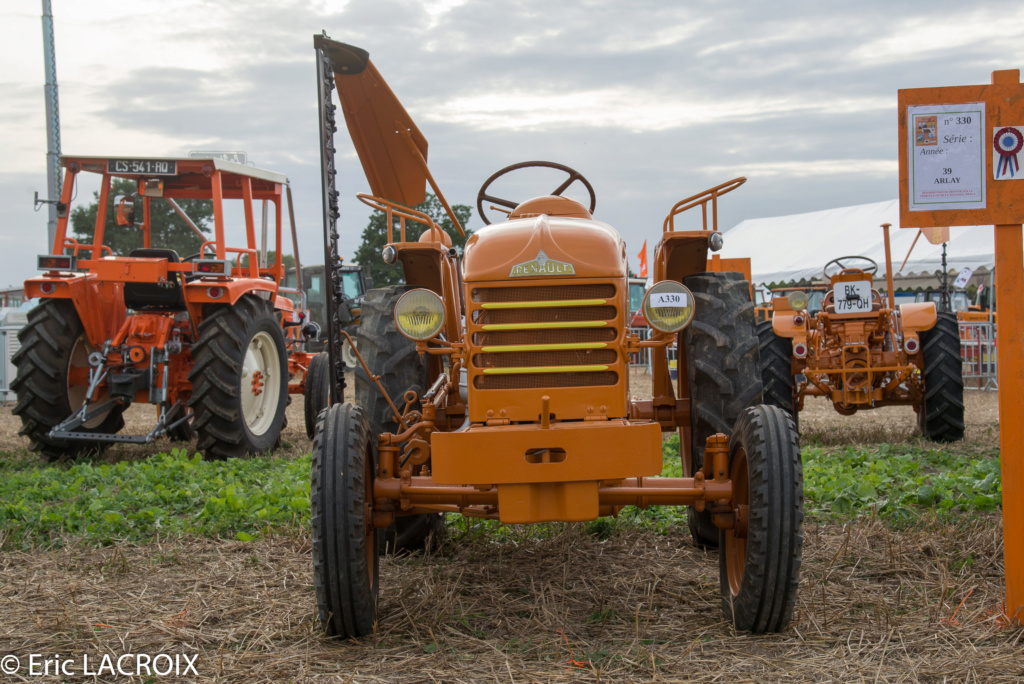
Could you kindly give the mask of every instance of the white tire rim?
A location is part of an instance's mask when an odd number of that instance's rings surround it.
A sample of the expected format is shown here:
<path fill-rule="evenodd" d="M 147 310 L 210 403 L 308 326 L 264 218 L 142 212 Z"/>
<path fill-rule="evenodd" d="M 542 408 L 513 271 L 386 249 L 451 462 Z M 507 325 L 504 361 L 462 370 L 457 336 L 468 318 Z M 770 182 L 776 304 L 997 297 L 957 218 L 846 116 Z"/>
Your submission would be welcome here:
<path fill-rule="evenodd" d="M 89 356 L 95 350 L 83 332 L 75 342 L 69 359 L 66 377 L 68 402 L 72 412 L 78 412 L 85 402 L 88 386 Z M 92 429 L 100 425 L 110 413 L 110 409 L 82 424 L 83 428 Z M 109 397 L 106 388 L 98 388 L 96 394 L 96 403 L 104 401 Z M 83 376 L 85 382 L 81 384 L 72 384 L 72 374 Z"/>
<path fill-rule="evenodd" d="M 344 363 L 348 369 L 355 369 L 359 364 L 358 357 L 353 349 L 353 345 L 348 342 L 348 340 L 344 340 L 343 344 L 342 357 Z"/>
<path fill-rule="evenodd" d="M 281 382 L 281 371 L 278 350 L 271 335 L 266 332 L 259 332 L 252 339 L 247 347 L 243 363 L 240 386 L 241 394 L 241 407 L 243 418 L 250 433 L 256 436 L 265 434 L 275 419 L 278 407 Z"/>

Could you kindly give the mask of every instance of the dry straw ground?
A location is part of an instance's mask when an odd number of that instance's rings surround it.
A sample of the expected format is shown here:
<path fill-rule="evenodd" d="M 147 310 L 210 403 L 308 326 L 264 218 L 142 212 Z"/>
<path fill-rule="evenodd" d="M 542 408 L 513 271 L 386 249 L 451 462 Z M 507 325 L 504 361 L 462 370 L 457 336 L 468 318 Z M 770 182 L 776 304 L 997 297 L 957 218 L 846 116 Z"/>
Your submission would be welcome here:
<path fill-rule="evenodd" d="M 998 617 L 1003 575 L 999 516 L 963 516 L 945 521 L 932 520 L 903 531 L 869 518 L 843 524 L 812 522 L 806 526 L 803 579 L 793 625 L 782 635 L 754 636 L 737 633 L 721 618 L 716 555 L 693 548 L 684 532 L 666 535 L 620 530 L 604 541 L 571 524 L 542 536 L 525 528 L 500 543 L 485 537 L 449 541 L 437 554 L 384 560 L 378 634 L 357 642 L 326 641 L 318 634 L 311 583 L 309 538 L 304 532 L 247 543 L 199 539 L 100 549 L 71 546 L 59 550 L 0 553 L 0 655 L 58 654 L 195 653 L 201 678 L 214 681 L 469 682 L 728 681 L 1012 682 L 1024 680 L 1024 630 L 1004 628 Z M 842 420 L 815 403 L 803 416 L 806 437 L 821 443 L 913 439 L 913 412 L 895 408 Z M 968 393 L 969 441 L 991 443 L 997 436 L 994 395 Z M 303 451 L 300 404 L 292 407 L 293 450 Z"/>

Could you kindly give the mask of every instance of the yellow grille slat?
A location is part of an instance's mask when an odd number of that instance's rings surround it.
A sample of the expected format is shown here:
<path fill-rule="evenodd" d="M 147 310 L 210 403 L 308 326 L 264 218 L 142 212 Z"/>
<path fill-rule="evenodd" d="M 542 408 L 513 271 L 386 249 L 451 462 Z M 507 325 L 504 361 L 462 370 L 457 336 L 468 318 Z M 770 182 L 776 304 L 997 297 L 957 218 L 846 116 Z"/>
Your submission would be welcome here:
<path fill-rule="evenodd" d="M 537 344 L 525 344 L 498 346 L 485 346 L 480 349 L 483 353 L 515 352 L 546 351 L 569 350 L 586 350 L 607 348 L 609 345 L 605 342 L 582 342 L 578 343 L 559 343 Z"/>
<path fill-rule="evenodd" d="M 481 327 L 482 330 L 489 331 L 524 330 L 545 329 L 586 328 L 591 328 L 606 327 L 610 325 L 611 321 L 565 321 L 561 322 L 516 323 L 506 324 L 486 324 Z"/>
<path fill-rule="evenodd" d="M 582 300 L 555 300 L 511 302 L 492 302 L 480 304 L 479 308 L 486 309 L 515 309 L 538 308 L 567 307 L 590 306 L 598 306 L 608 304 L 608 300 L 604 299 L 584 299 Z"/>
<path fill-rule="evenodd" d="M 520 374 L 541 373 L 594 372 L 607 371 L 610 367 L 606 365 L 569 365 L 567 366 L 545 366 L 510 368 L 485 368 L 482 372 L 486 375 L 505 375 Z"/>

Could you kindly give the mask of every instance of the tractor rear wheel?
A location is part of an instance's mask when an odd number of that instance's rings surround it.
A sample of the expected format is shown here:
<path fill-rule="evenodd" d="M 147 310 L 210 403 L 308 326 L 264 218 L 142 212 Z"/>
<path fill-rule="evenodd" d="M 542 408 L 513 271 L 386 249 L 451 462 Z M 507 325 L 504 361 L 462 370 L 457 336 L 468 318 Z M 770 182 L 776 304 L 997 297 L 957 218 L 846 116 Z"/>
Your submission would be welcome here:
<path fill-rule="evenodd" d="M 738 529 L 720 530 L 719 554 L 720 582 L 723 609 L 737 629 L 757 633 L 782 631 L 791 619 L 797 593 L 802 559 L 803 489 L 802 466 L 798 435 L 790 416 L 777 407 L 762 405 L 747 409 L 741 414 L 730 441 L 730 477 L 734 492 L 733 509 L 741 513 L 735 517 L 745 522 L 746 530 Z"/>
<path fill-rule="evenodd" d="M 313 438 L 317 420 L 320 412 L 330 404 L 330 367 L 329 356 L 327 352 L 321 352 L 313 356 L 307 369 L 304 382 L 304 412 L 306 432 L 309 438 Z"/>
<path fill-rule="evenodd" d="M 759 353 L 764 403 L 778 407 L 789 413 L 799 431 L 798 413 L 794 409 L 792 365 L 791 364 L 792 342 L 787 338 L 775 334 L 771 320 L 757 324 L 757 333 L 759 341 Z"/>
<path fill-rule="evenodd" d="M 964 437 L 964 416 L 962 362 L 958 322 L 954 314 L 940 312 L 933 328 L 919 333 L 923 358 L 924 400 L 919 413 L 919 426 L 923 435 L 932 441 L 941 442 L 961 441 Z"/>
<path fill-rule="evenodd" d="M 188 377 L 194 391 L 188 405 L 194 410 L 193 428 L 198 434 L 197 449 L 208 459 L 222 459 L 264 453 L 273 449 L 278 442 L 284 421 L 288 393 L 287 356 L 285 339 L 271 303 L 251 295 L 244 295 L 233 306 L 217 306 L 208 312 L 198 329 L 199 339 L 193 348 L 194 366 Z"/>
<path fill-rule="evenodd" d="M 51 429 L 65 420 L 84 403 L 88 383 L 89 355 L 93 351 L 76 310 L 69 300 L 48 299 L 43 301 L 29 312 L 27 325 L 17 334 L 21 349 L 11 358 L 18 372 L 11 386 L 16 393 L 18 401 L 12 412 L 21 418 L 22 428 L 18 434 L 30 437 L 30 450 L 38 452 L 49 462 L 102 451 L 107 444 L 101 442 L 56 439 L 48 436 Z M 124 427 L 123 407 L 118 406 L 78 427 L 75 432 L 114 434 Z"/>
<path fill-rule="evenodd" d="M 683 476 L 691 476 L 703 467 L 706 441 L 709 436 L 719 433 L 729 435 L 741 413 L 747 408 L 761 402 L 762 394 L 754 306 L 750 298 L 749 285 L 740 273 L 708 273 L 693 274 L 683 280 L 695 297 L 694 319 L 684 332 L 690 398 L 692 471 L 687 473 L 684 460 Z M 712 547 L 718 545 L 719 531 L 712 523 L 709 511 L 698 512 L 691 506 L 687 511 L 689 528 L 694 541 L 699 545 Z"/>
<path fill-rule="evenodd" d="M 335 404 L 319 415 L 314 438 L 311 480 L 311 514 L 314 585 L 320 622 L 326 635 L 348 638 L 364 636 L 373 632 L 379 581 L 379 560 L 376 530 L 371 524 L 369 507 L 373 500 L 374 462 L 374 440 L 365 414 L 361 408 L 348 404 Z"/>
<path fill-rule="evenodd" d="M 354 370 L 360 366 L 357 355 L 352 345 L 347 338 L 343 340 L 342 351 L 342 359 L 345 365 L 348 370 Z M 357 326 L 353 326 L 347 331 L 354 341 L 357 334 Z M 355 348 L 358 349 L 358 343 L 356 343 Z"/>
<path fill-rule="evenodd" d="M 380 376 L 380 382 L 387 394 L 401 407 L 403 393 L 412 389 L 420 397 L 429 387 L 429 376 L 426 360 L 417 353 L 415 344 L 398 331 L 393 312 L 398 299 L 410 288 L 405 286 L 393 286 L 369 291 L 364 298 L 356 340 L 358 350 L 371 372 Z M 394 524 L 379 535 L 381 542 L 388 552 L 423 550 L 427 544 L 440 542 L 443 538 L 444 526 L 443 515 L 432 513 L 397 517 Z M 355 367 L 356 404 L 366 409 L 373 438 L 382 433 L 396 433 L 400 430 L 388 403 L 360 364 Z"/>

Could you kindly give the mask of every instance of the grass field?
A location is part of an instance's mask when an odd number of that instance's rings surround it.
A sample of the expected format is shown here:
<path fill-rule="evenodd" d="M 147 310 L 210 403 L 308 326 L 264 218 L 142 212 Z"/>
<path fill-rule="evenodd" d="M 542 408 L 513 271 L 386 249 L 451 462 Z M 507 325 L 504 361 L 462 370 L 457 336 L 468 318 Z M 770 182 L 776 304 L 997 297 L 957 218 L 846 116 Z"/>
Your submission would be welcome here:
<path fill-rule="evenodd" d="M 450 518 L 449 541 L 435 554 L 383 560 L 378 633 L 358 642 L 332 642 L 320 638 L 313 603 L 308 524 L 308 444 L 302 427 L 301 398 L 289 408 L 290 424 L 279 457 L 207 464 L 182 451 L 152 458 L 153 449 L 119 445 L 94 461 L 45 467 L 25 451 L 8 408 L 0 413 L 0 523 L 0 654 L 196 653 L 200 677 L 223 681 L 711 681 L 1017 681 L 1024 677 L 1024 631 L 1000 624 L 1002 566 L 996 394 L 968 392 L 968 439 L 942 449 L 916 438 L 912 410 L 891 408 L 842 419 L 821 402 L 812 402 L 801 416 L 808 512 L 802 581 L 794 622 L 784 634 L 757 637 L 736 633 L 723 621 L 719 595 L 717 554 L 692 547 L 679 510 L 626 511 L 619 519 L 588 524 L 502 528 Z"/>

